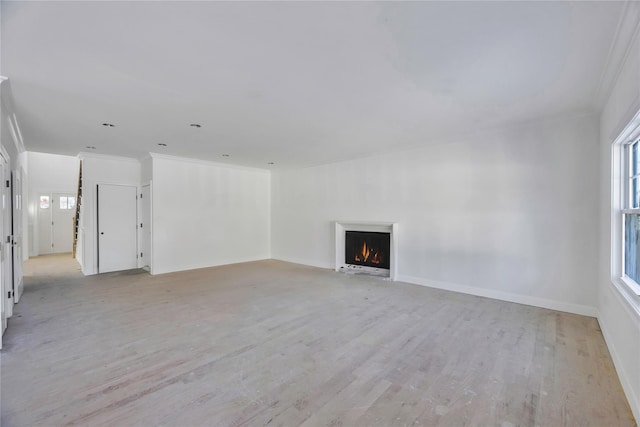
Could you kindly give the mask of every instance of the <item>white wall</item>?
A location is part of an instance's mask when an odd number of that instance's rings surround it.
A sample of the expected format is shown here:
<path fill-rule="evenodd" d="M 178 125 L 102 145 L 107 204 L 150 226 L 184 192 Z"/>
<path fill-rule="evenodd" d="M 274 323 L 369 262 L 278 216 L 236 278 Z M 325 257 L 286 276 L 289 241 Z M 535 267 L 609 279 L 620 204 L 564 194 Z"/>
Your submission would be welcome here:
<path fill-rule="evenodd" d="M 595 315 L 595 287 L 597 236 L 589 231 L 597 227 L 597 186 L 598 124 L 593 115 L 557 119 L 489 133 L 473 135 L 451 142 L 408 151 L 298 170 L 273 173 L 272 179 L 272 257 L 279 259 L 330 268 L 334 259 L 333 220 L 399 222 L 399 248 L 398 271 L 400 280 L 574 312 Z"/>
<path fill-rule="evenodd" d="M 65 193 L 76 194 L 77 192 L 79 165 L 79 159 L 76 157 L 34 152 L 27 152 L 28 178 L 28 201 L 26 205 L 28 212 L 28 224 L 24 227 L 28 227 L 29 239 L 29 255 L 34 256 L 38 255 L 38 223 L 37 219 L 39 194 L 44 193 Z"/>
<path fill-rule="evenodd" d="M 635 32 L 635 36 L 627 51 L 625 46 L 617 46 L 627 56 L 601 116 L 600 177 L 600 232 L 598 289 L 598 319 L 617 371 L 636 420 L 640 420 L 640 307 L 639 300 L 627 299 L 612 283 L 612 225 L 611 182 L 612 143 L 633 117 L 640 109 L 640 36 L 637 30 L 640 17 L 640 3 L 631 3 L 626 17 L 629 24 L 621 26 L 621 31 Z"/>
<path fill-rule="evenodd" d="M 266 170 L 243 168 L 158 155 L 153 155 L 152 218 L 153 234 L 152 265 L 153 274 L 270 258 L 270 172 Z"/>
<path fill-rule="evenodd" d="M 77 255 L 84 275 L 97 274 L 97 248 L 96 231 L 97 227 L 96 210 L 96 185 L 101 184 L 110 184 L 138 186 L 141 172 L 139 160 L 120 157 L 104 156 L 85 153 L 81 153 L 79 157 L 83 162 L 83 197 L 81 207 L 81 215 L 79 239 L 82 251 L 78 251 Z"/>
<path fill-rule="evenodd" d="M 140 184 L 146 184 L 152 181 L 153 174 L 153 161 L 151 156 L 149 155 L 140 160 L 141 169 Z"/>

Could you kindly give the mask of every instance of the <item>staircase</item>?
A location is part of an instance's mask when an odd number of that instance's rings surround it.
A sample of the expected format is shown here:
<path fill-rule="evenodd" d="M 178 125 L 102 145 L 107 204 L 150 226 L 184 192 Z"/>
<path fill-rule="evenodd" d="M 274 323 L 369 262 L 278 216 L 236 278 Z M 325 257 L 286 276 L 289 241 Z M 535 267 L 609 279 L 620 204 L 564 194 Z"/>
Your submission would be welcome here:
<path fill-rule="evenodd" d="M 80 208 L 82 201 L 82 159 L 80 163 L 78 179 L 78 188 L 76 200 L 75 214 L 73 218 L 73 242 L 72 257 L 75 258 L 76 254 L 78 236 L 79 226 L 80 212 Z"/>

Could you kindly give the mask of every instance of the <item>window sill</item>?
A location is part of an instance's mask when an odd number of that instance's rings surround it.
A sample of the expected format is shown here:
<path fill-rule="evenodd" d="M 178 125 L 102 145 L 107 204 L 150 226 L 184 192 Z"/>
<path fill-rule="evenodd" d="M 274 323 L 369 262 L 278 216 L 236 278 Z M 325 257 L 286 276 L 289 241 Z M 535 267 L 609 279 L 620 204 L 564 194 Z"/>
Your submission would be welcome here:
<path fill-rule="evenodd" d="M 616 277 L 618 278 L 613 278 L 612 282 L 617 289 L 621 295 L 627 302 L 632 310 L 636 313 L 636 315 L 640 316 L 640 285 L 631 280 L 624 277 Z"/>
<path fill-rule="evenodd" d="M 634 295 L 638 297 L 640 297 L 640 286 L 636 282 L 625 277 L 623 277 L 619 278 L 619 280 L 623 285 L 629 288 L 630 292 Z"/>

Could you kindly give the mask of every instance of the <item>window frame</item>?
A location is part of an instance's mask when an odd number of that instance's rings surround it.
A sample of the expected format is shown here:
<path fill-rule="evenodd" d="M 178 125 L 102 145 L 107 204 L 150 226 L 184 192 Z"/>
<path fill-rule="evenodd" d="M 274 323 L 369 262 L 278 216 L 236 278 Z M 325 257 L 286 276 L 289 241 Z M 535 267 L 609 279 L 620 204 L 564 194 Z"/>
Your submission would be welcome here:
<path fill-rule="evenodd" d="M 622 192 L 620 212 L 622 250 L 621 255 L 621 280 L 638 292 L 640 292 L 640 284 L 626 274 L 625 268 L 626 252 L 625 237 L 626 239 L 626 215 L 640 215 L 640 174 L 640 135 L 637 138 L 621 143 L 621 158 L 623 178 L 621 181 L 621 192 Z M 634 200 L 634 181 L 635 179 L 636 198 L 639 200 Z M 636 147 L 635 154 L 632 148 Z M 636 169 L 634 172 L 634 159 Z"/>
<path fill-rule="evenodd" d="M 638 183 L 640 187 L 640 161 L 637 173 L 632 177 L 632 156 L 631 151 L 634 144 L 638 147 L 637 155 L 640 156 L 640 112 L 638 112 L 612 144 L 611 183 L 612 187 L 611 200 L 612 215 L 611 220 L 611 280 L 625 298 L 640 312 L 640 284 L 625 274 L 625 227 L 626 215 L 633 214 L 640 214 L 640 199 L 637 207 L 632 206 L 632 187 L 631 183 L 634 177 L 638 176 Z"/>
<path fill-rule="evenodd" d="M 40 195 L 38 199 L 39 201 L 39 209 L 44 209 L 42 210 L 50 209 L 51 207 L 51 197 L 48 195 Z M 43 198 L 45 198 L 47 199 L 46 203 L 46 207 L 43 206 Z"/>
<path fill-rule="evenodd" d="M 76 196 L 60 196 L 58 202 L 59 210 L 74 210 L 75 208 L 76 200 Z M 63 198 L 65 202 L 65 206 L 64 208 L 62 204 L 63 202 Z M 69 203 L 73 200 L 73 204 Z"/>

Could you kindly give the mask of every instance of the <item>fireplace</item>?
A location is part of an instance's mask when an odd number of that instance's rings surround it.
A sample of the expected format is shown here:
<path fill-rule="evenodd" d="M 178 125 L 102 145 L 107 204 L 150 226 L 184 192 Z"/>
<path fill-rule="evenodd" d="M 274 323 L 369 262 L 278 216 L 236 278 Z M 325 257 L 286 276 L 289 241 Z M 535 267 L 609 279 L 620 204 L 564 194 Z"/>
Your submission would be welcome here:
<path fill-rule="evenodd" d="M 398 244 L 398 224 L 393 222 L 341 221 L 335 221 L 335 271 L 354 274 L 369 274 L 388 278 L 392 280 L 397 280 Z"/>
<path fill-rule="evenodd" d="M 354 231 L 345 231 L 345 264 L 356 265 L 385 269 L 390 269 L 390 233 L 378 232 Z"/>

